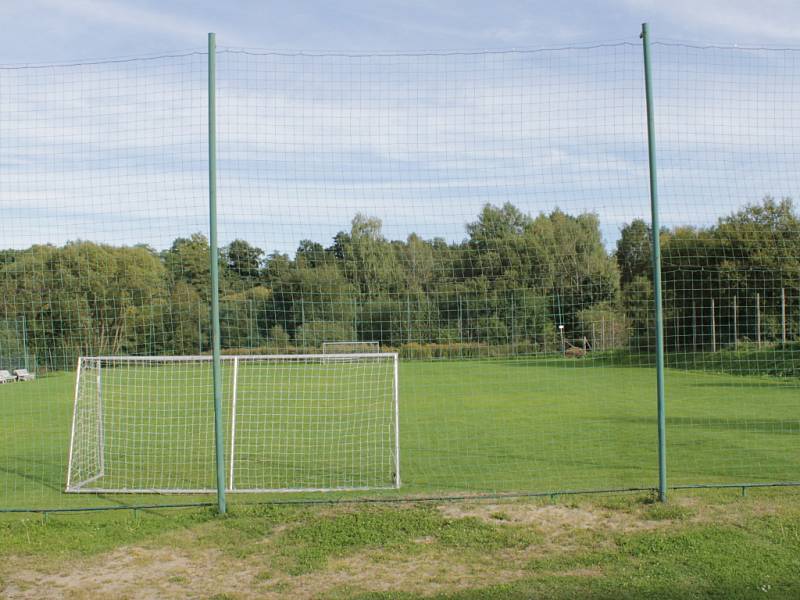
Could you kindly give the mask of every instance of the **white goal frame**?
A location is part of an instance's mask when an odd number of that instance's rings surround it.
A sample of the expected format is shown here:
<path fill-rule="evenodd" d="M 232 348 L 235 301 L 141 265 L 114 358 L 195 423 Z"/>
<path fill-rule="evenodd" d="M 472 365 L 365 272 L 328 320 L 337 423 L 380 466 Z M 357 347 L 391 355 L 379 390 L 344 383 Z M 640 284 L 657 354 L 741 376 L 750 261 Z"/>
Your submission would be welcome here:
<path fill-rule="evenodd" d="M 399 489 L 401 485 L 400 463 L 399 408 L 399 353 L 366 352 L 366 353 L 248 355 L 225 355 L 220 358 L 223 363 L 231 363 L 232 369 L 230 403 L 230 423 L 226 428 L 229 438 L 227 446 L 230 453 L 226 470 L 226 491 L 240 493 L 296 493 L 381 490 Z M 236 451 L 238 384 L 239 367 L 242 362 L 259 361 L 291 361 L 316 360 L 325 363 L 336 361 L 347 362 L 359 359 L 377 360 L 392 360 L 392 413 L 393 424 L 390 443 L 393 466 L 392 484 L 383 486 L 299 487 L 265 488 L 259 487 L 240 488 L 236 486 Z M 85 487 L 105 476 L 105 427 L 103 421 L 102 368 L 103 361 L 126 361 L 146 363 L 212 362 L 213 357 L 207 355 L 185 356 L 109 356 L 79 357 L 74 395 L 65 493 L 104 493 L 125 494 L 129 493 L 190 494 L 216 493 L 216 488 L 127 488 L 123 489 L 111 488 Z M 98 454 L 98 473 L 79 482 L 74 482 L 72 476 L 81 382 L 85 378 L 84 367 L 91 361 L 96 361 L 96 392 L 98 422 L 97 426 Z M 207 401 L 213 404 L 213 396 Z"/>
<path fill-rule="evenodd" d="M 353 356 L 361 354 L 368 354 L 370 355 L 381 354 L 380 347 L 380 342 L 376 341 L 331 341 L 322 343 L 322 353 L 326 355 L 333 355 L 340 354 L 349 356 Z M 374 347 L 377 349 L 373 352 L 336 352 L 338 351 L 329 352 L 328 348 L 335 346 L 367 347 Z"/>

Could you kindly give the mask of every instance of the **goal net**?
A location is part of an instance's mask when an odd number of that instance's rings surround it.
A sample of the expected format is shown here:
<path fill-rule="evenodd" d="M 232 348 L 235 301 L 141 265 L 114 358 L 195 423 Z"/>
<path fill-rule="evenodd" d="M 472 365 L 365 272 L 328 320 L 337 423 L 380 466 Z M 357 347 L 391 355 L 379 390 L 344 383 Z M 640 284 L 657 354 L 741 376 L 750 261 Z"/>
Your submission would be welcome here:
<path fill-rule="evenodd" d="M 380 353 L 380 345 L 378 341 L 337 341 L 335 342 L 323 342 L 322 347 L 323 354 L 335 354 L 358 353 Z"/>
<path fill-rule="evenodd" d="M 243 492 L 293 492 L 385 489 L 399 487 L 398 354 L 386 353 L 327 354 L 323 355 L 270 355 L 224 356 L 222 363 L 227 490 Z M 66 491 L 114 493 L 199 493 L 215 491 L 214 412 L 211 356 L 178 357 L 84 357 L 79 360 L 74 405 Z"/>

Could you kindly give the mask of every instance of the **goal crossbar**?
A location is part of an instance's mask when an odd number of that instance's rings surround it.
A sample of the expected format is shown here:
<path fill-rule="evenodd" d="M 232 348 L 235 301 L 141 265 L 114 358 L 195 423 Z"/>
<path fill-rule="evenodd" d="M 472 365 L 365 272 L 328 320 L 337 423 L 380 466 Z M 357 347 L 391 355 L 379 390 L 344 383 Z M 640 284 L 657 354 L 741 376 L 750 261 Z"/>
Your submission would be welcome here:
<path fill-rule="evenodd" d="M 335 354 L 224 355 L 221 359 L 224 365 L 223 419 L 228 433 L 226 460 L 226 490 L 246 493 L 362 491 L 400 488 L 398 354 L 366 352 Z M 109 356 L 81 357 L 78 362 L 65 492 L 76 493 L 214 493 L 213 484 L 213 436 L 207 435 L 213 425 L 210 379 L 211 355 L 183 356 Z"/>
<path fill-rule="evenodd" d="M 360 353 L 316 354 L 312 353 L 298 354 L 259 354 L 225 355 L 220 356 L 222 362 L 238 360 L 271 360 L 306 359 L 355 358 L 397 357 L 398 353 L 383 352 L 379 353 L 371 352 L 362 352 Z M 81 357 L 79 361 L 89 360 L 110 361 L 153 362 L 213 362 L 213 357 L 209 355 L 181 355 L 168 357 L 158 356 L 103 356 Z"/>

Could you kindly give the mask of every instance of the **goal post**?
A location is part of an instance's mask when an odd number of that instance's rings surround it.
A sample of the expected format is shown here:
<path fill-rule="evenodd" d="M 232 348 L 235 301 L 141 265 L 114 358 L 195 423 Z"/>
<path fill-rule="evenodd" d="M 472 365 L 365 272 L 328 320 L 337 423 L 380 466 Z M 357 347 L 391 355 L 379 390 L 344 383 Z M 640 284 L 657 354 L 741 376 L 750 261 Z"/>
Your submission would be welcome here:
<path fill-rule="evenodd" d="M 66 489 L 70 491 L 75 491 L 96 481 L 104 476 L 104 447 L 101 399 L 101 378 L 100 361 L 80 357 L 78 363 L 73 408 Z"/>
<path fill-rule="evenodd" d="M 381 353 L 379 341 L 331 341 L 322 343 L 322 350 L 323 354 L 349 354 L 372 353 Z"/>
<path fill-rule="evenodd" d="M 73 413 L 66 491 L 105 493 L 203 493 L 215 491 L 213 384 L 211 372 L 211 357 L 199 356 L 174 357 L 83 357 L 79 359 Z"/>
<path fill-rule="evenodd" d="M 233 492 L 297 492 L 389 489 L 400 487 L 398 354 L 365 352 L 346 354 L 260 355 L 222 356 L 223 416 L 225 422 L 227 490 Z M 77 372 L 66 491 L 105 493 L 212 493 L 215 489 L 211 356 L 186 356 L 178 357 L 81 357 Z"/>

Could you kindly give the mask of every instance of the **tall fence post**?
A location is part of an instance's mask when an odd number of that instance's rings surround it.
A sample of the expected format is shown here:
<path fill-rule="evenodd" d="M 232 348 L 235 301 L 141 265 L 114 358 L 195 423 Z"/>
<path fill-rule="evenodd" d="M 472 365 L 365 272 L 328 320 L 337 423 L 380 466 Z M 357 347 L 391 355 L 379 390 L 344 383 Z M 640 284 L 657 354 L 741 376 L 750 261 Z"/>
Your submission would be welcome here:
<path fill-rule="evenodd" d="M 217 191 L 216 168 L 216 130 L 215 73 L 216 69 L 215 58 L 216 52 L 215 33 L 208 33 L 208 143 L 210 256 L 211 293 L 212 361 L 215 438 L 216 476 L 218 508 L 220 514 L 226 514 L 224 446 L 222 415 L 222 384 L 219 297 L 219 274 L 216 195 Z"/>
<path fill-rule="evenodd" d="M 652 230 L 652 262 L 655 303 L 657 400 L 658 426 L 659 500 L 665 503 L 667 496 L 665 409 L 664 365 L 663 304 L 662 299 L 661 272 L 660 225 L 658 202 L 654 116 L 650 52 L 649 25 L 643 22 L 641 36 L 643 47 L 646 102 L 648 145 L 649 178 Z"/>

